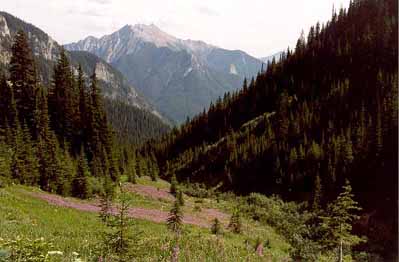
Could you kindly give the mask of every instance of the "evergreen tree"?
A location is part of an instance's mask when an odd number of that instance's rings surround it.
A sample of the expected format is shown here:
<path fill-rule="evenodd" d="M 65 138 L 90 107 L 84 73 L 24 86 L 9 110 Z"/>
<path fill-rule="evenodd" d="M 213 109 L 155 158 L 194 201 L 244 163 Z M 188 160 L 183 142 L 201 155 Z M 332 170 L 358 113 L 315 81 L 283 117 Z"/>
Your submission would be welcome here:
<path fill-rule="evenodd" d="M 313 198 L 312 209 L 316 212 L 320 210 L 320 206 L 322 197 L 322 189 L 321 180 L 319 175 L 317 175 L 314 182 Z"/>
<path fill-rule="evenodd" d="M 14 122 L 15 113 L 16 107 L 15 109 L 13 108 L 14 98 L 13 91 L 10 85 L 7 83 L 6 78 L 4 74 L 0 74 L 0 112 L 2 112 L 0 115 L 0 125 L 3 129 L 3 130 L 8 126 Z"/>
<path fill-rule="evenodd" d="M 73 77 L 69 60 L 64 49 L 61 49 L 60 56 L 54 69 L 53 83 L 49 91 L 49 107 L 51 114 L 51 123 L 54 130 L 62 143 L 65 139 L 71 146 L 74 136 L 74 127 L 75 129 L 74 121 L 76 114 L 76 94 L 74 91 Z M 62 145 L 63 148 L 66 145 Z"/>
<path fill-rule="evenodd" d="M 130 161 L 129 160 L 128 166 L 127 173 L 128 171 L 127 177 L 128 175 L 128 182 L 130 182 L 134 184 L 138 183 L 137 182 L 136 180 L 137 178 L 136 173 L 136 169 L 135 165 L 136 161 L 134 159 Z"/>
<path fill-rule="evenodd" d="M 179 201 L 176 199 L 171 210 L 170 211 L 169 216 L 167 219 L 167 225 L 169 229 L 173 232 L 177 234 L 180 234 L 183 224 L 183 215 Z"/>
<path fill-rule="evenodd" d="M 18 118 L 16 118 L 17 124 L 16 123 L 15 137 L 13 145 L 14 150 L 12 158 L 11 169 L 12 178 L 22 184 L 31 185 L 37 185 L 38 179 L 37 160 L 33 153 L 34 148 L 33 143 L 28 128 L 25 124 L 23 129 L 21 127 Z"/>
<path fill-rule="evenodd" d="M 65 195 L 69 195 L 71 192 L 71 186 L 73 178 L 73 175 L 76 174 L 76 165 L 74 159 L 71 158 L 69 147 L 67 147 L 64 149 L 58 147 L 58 158 L 60 162 L 60 176 L 55 179 L 54 180 L 54 185 L 56 188 L 56 193 L 58 194 Z M 65 142 L 64 145 L 68 145 Z"/>
<path fill-rule="evenodd" d="M 61 174 L 61 164 L 59 159 L 58 150 L 58 142 L 53 131 L 50 128 L 48 112 L 47 99 L 43 89 L 41 87 L 38 97 L 39 110 L 37 111 L 37 115 L 36 117 L 38 125 L 37 124 L 38 136 L 38 148 L 37 153 L 39 169 L 39 184 L 42 189 L 48 191 L 55 191 L 56 187 L 54 184 L 55 181 L 60 178 Z"/>
<path fill-rule="evenodd" d="M 176 198 L 177 196 L 177 201 L 178 201 L 180 206 L 184 206 L 185 203 L 183 194 L 182 190 L 178 190 L 177 194 Z"/>
<path fill-rule="evenodd" d="M 141 160 L 138 155 L 135 160 L 135 166 L 136 174 L 138 177 L 142 177 L 143 175 L 142 169 Z"/>
<path fill-rule="evenodd" d="M 339 261 L 343 261 L 343 257 L 344 247 L 350 248 L 351 246 L 356 245 L 362 242 L 362 239 L 352 233 L 352 223 L 359 217 L 354 213 L 361 210 L 357 202 L 353 200 L 354 196 L 352 193 L 352 189 L 348 180 L 347 179 L 343 188 L 343 192 L 339 195 L 335 201 L 328 205 L 326 215 L 321 217 L 322 221 L 321 228 L 325 231 L 323 244 L 329 249 L 337 249 L 338 251 Z"/>
<path fill-rule="evenodd" d="M 114 197 L 115 190 L 112 180 L 108 177 L 106 176 L 103 181 L 103 192 L 101 193 L 100 204 L 100 209 L 101 209 L 100 213 L 100 217 L 103 222 L 107 222 L 111 214 L 112 202 L 112 201 Z"/>
<path fill-rule="evenodd" d="M 34 114 L 36 110 L 37 82 L 36 69 L 33 57 L 32 52 L 29 46 L 26 34 L 22 31 L 18 31 L 15 37 L 15 40 L 11 50 L 12 50 L 9 73 L 10 73 L 10 81 L 12 85 L 14 97 L 16 104 L 20 121 L 20 123 L 26 123 L 30 130 L 32 135 L 35 135 L 35 118 Z"/>
<path fill-rule="evenodd" d="M 88 101 L 85 82 L 81 65 L 79 65 L 78 70 L 77 86 L 79 94 L 78 113 L 79 111 L 79 124 L 78 122 L 77 126 L 79 129 L 79 135 L 77 139 L 77 146 L 81 147 L 82 146 L 84 141 L 86 141 L 87 137 L 87 121 L 88 113 L 87 111 Z"/>
<path fill-rule="evenodd" d="M 84 153 L 82 148 L 80 156 L 78 160 L 77 172 L 75 176 L 72 181 L 72 196 L 84 199 L 89 197 L 90 195 L 90 191 L 88 181 L 89 172 Z"/>
<path fill-rule="evenodd" d="M 178 188 L 177 189 L 178 185 L 177 180 L 175 175 L 173 173 L 171 180 L 170 188 L 169 192 L 173 195 L 176 196 Z"/>
<path fill-rule="evenodd" d="M 108 231 L 104 235 L 104 244 L 108 252 L 112 253 L 111 260 L 115 259 L 122 262 L 127 261 L 131 261 L 134 259 L 135 255 L 133 251 L 134 245 L 138 240 L 139 236 L 139 232 L 133 232 L 133 224 L 130 218 L 128 217 L 129 201 L 125 193 L 122 191 L 119 201 L 119 206 L 118 211 L 116 215 L 110 217 L 107 222 Z"/>
<path fill-rule="evenodd" d="M 7 145 L 7 143 L 0 136 L 0 188 L 10 183 L 12 177 L 11 172 L 11 165 L 12 157 L 13 155 L 11 146 Z"/>

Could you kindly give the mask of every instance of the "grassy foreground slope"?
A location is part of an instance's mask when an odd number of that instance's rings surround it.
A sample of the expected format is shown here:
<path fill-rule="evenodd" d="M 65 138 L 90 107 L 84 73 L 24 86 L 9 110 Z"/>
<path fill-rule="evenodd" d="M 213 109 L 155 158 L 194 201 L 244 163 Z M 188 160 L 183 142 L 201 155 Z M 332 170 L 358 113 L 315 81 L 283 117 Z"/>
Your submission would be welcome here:
<path fill-rule="evenodd" d="M 43 245 L 43 252 L 51 254 L 45 261 L 96 261 L 96 254 L 102 243 L 102 235 L 105 229 L 98 216 L 97 210 L 83 211 L 72 207 L 96 207 L 98 200 L 91 200 L 85 201 L 48 194 L 35 188 L 19 186 L 11 186 L 0 189 L 0 261 L 11 249 L 4 244 L 16 240 L 13 245 L 22 249 L 36 240 L 37 245 Z M 232 234 L 226 227 L 230 216 L 227 211 L 234 209 L 235 203 L 203 198 L 199 199 L 186 196 L 185 205 L 183 209 L 185 217 L 196 219 L 194 223 L 186 224 L 179 244 L 180 248 L 179 261 L 282 261 L 289 260 L 289 246 L 283 237 L 274 232 L 272 228 L 248 220 L 244 220 L 243 234 Z M 168 231 L 163 221 L 157 222 L 136 218 L 136 211 L 167 213 L 173 202 L 173 198 L 163 197 L 167 195 L 168 183 L 163 181 L 153 182 L 146 178 L 140 178 L 137 185 L 127 184 L 128 191 L 131 199 L 131 216 L 134 221 L 134 230 L 140 231 L 140 240 L 136 244 L 138 261 L 170 261 L 175 239 L 172 233 Z M 226 217 L 222 222 L 224 230 L 223 236 L 216 236 L 210 233 L 210 221 L 213 214 Z M 267 243 L 263 251 L 263 256 L 259 256 L 255 251 L 256 242 L 258 238 Z M 65 203 L 73 203 L 73 206 L 65 207 Z M 152 192 L 160 192 L 161 197 L 157 194 L 152 196 Z M 50 247 L 44 245 L 48 243 L 52 243 Z M 59 201 L 48 202 L 49 199 Z M 195 223 L 199 221 L 198 225 L 189 225 Z M 61 251 L 62 253 L 50 251 Z"/>

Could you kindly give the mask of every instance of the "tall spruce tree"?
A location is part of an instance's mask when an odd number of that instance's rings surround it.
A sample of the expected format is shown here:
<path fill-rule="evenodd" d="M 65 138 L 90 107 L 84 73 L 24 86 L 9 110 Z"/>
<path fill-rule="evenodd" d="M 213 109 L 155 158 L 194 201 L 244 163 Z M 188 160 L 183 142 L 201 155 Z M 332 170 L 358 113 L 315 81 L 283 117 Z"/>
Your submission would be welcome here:
<path fill-rule="evenodd" d="M 15 124 L 17 127 L 15 131 L 13 146 L 14 151 L 12 157 L 11 170 L 12 178 L 20 183 L 28 185 L 36 185 L 38 181 L 39 177 L 38 178 L 37 160 L 34 154 L 34 145 L 30 133 L 30 131 L 25 123 L 22 129 L 17 117 L 16 119 L 17 123 Z"/>
<path fill-rule="evenodd" d="M 2 72 L 0 75 L 0 113 L 1 111 L 0 118 L 0 126 L 4 129 L 8 126 L 14 122 L 15 113 L 12 107 L 13 107 L 13 102 L 14 100 L 12 87 L 7 82 L 6 76 Z"/>
<path fill-rule="evenodd" d="M 76 111 L 76 99 L 74 89 L 73 77 L 69 60 L 64 49 L 61 49 L 60 56 L 54 68 L 53 82 L 49 92 L 49 103 L 51 123 L 54 130 L 62 143 L 62 147 L 67 146 L 63 144 L 64 140 L 70 144 L 72 142 L 74 131 L 74 119 Z"/>
<path fill-rule="evenodd" d="M 72 181 L 72 195 L 76 197 L 84 199 L 89 197 L 90 195 L 90 191 L 88 179 L 89 173 L 88 167 L 86 161 L 84 152 L 82 147 L 81 152 L 78 160 L 76 174 Z"/>
<path fill-rule="evenodd" d="M 54 183 L 60 176 L 61 164 L 58 158 L 58 142 L 54 133 L 50 128 L 50 125 L 48 111 L 48 105 L 47 98 L 42 87 L 39 92 L 38 99 L 39 110 L 37 112 L 37 123 L 38 121 L 37 129 L 38 131 L 37 154 L 39 169 L 39 184 L 42 189 L 48 191 L 56 191 L 56 187 Z"/>
<path fill-rule="evenodd" d="M 34 59 L 28 41 L 26 34 L 22 31 L 18 31 L 15 37 L 14 43 L 12 47 L 12 52 L 9 71 L 10 75 L 10 80 L 14 94 L 14 98 L 16 102 L 17 109 L 19 113 L 18 115 L 21 123 L 26 123 L 30 130 L 31 134 L 35 136 L 35 120 L 36 102 L 37 90 L 38 92 L 36 69 Z"/>
<path fill-rule="evenodd" d="M 79 131 L 78 133 L 78 137 L 76 138 L 77 142 L 77 146 L 81 147 L 82 146 L 86 146 L 83 141 L 86 141 L 87 137 L 87 133 L 88 107 L 89 106 L 88 101 L 86 86 L 84 78 L 83 71 L 81 65 L 79 65 L 78 70 L 77 84 L 78 88 L 79 96 L 79 103 L 78 107 L 79 117 L 79 122 L 77 125 Z"/>

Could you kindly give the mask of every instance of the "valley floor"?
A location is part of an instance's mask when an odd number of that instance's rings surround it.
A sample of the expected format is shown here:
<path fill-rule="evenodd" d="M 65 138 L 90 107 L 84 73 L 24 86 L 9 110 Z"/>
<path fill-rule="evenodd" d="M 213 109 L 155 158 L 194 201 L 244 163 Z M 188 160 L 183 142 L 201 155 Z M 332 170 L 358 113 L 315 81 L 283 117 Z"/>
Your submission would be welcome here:
<path fill-rule="evenodd" d="M 99 199 L 81 200 L 70 198 L 65 198 L 57 195 L 46 193 L 36 188 L 20 186 L 12 186 L 0 189 L 0 261 L 2 252 L 6 252 L 7 248 L 1 246 L 12 240 L 23 242 L 43 238 L 46 243 L 51 242 L 53 251 L 62 251 L 59 260 L 50 259 L 46 261 L 78 261 L 95 261 L 96 253 L 101 246 L 102 234 L 105 228 L 98 216 L 99 209 Z M 289 246 L 282 236 L 278 235 L 271 227 L 261 225 L 253 221 L 244 220 L 244 229 L 242 234 L 232 234 L 227 228 L 231 212 L 234 208 L 235 203 L 185 196 L 185 205 L 183 209 L 185 227 L 180 242 L 180 261 L 289 261 Z M 174 240 L 173 234 L 168 231 L 165 224 L 170 209 L 175 198 L 168 192 L 169 184 L 161 180 L 154 182 L 147 178 L 138 178 L 138 184 L 125 184 L 124 187 L 128 193 L 131 205 L 127 213 L 134 221 L 134 230 L 141 231 L 140 240 L 137 244 L 137 261 L 169 261 L 172 252 Z M 223 236 L 216 236 L 211 233 L 209 228 L 214 218 L 219 218 L 225 230 Z M 269 243 L 263 252 L 263 256 L 259 256 L 255 251 L 256 238 L 267 239 Z"/>

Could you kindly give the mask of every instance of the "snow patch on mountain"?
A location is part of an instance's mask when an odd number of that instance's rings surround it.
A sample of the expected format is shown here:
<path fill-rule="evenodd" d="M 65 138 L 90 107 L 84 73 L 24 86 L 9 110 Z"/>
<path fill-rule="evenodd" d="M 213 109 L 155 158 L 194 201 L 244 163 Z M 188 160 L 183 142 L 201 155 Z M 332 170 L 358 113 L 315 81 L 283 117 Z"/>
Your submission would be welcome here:
<path fill-rule="evenodd" d="M 10 31 L 8 27 L 7 22 L 4 16 L 0 16 L 0 36 L 4 37 L 9 36 L 10 36 Z"/>
<path fill-rule="evenodd" d="M 234 64 L 231 64 L 230 67 L 230 74 L 238 75 L 237 69 L 236 68 Z"/>
<path fill-rule="evenodd" d="M 189 67 L 184 74 L 183 77 L 185 77 L 194 69 L 191 67 Z"/>

